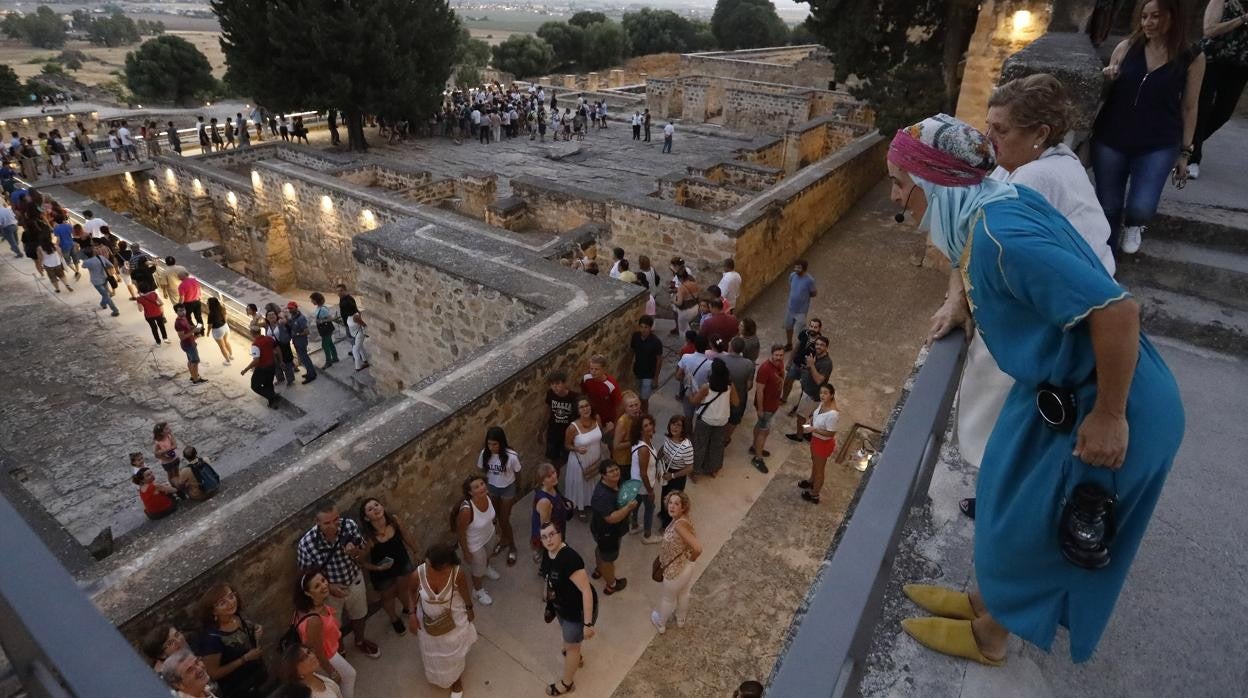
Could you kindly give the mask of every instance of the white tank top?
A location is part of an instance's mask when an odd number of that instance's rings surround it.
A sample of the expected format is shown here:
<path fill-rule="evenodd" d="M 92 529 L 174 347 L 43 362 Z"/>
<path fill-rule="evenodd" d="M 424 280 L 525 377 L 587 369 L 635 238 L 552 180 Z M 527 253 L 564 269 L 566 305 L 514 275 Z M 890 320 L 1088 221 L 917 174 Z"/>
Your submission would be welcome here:
<path fill-rule="evenodd" d="M 469 551 L 481 550 L 489 541 L 494 534 L 496 513 L 491 500 L 487 500 L 487 509 L 483 512 L 477 509 L 471 500 L 465 500 L 473 515 L 466 532 Z"/>

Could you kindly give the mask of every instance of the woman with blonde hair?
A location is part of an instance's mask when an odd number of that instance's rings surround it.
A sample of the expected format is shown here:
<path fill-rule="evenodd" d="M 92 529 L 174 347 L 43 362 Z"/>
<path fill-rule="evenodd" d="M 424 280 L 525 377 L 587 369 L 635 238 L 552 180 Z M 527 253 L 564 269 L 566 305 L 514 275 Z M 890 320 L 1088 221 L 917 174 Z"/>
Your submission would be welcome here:
<path fill-rule="evenodd" d="M 684 490 L 675 490 L 666 495 L 663 504 L 671 519 L 671 523 L 665 528 L 657 561 L 663 579 L 658 609 L 651 612 L 651 621 L 660 634 L 666 633 L 666 623 L 675 615 L 677 626 L 684 627 L 687 617 L 688 605 L 695 568 L 693 564 L 702 554 L 703 549 L 689 516 L 691 511 L 691 498 Z"/>

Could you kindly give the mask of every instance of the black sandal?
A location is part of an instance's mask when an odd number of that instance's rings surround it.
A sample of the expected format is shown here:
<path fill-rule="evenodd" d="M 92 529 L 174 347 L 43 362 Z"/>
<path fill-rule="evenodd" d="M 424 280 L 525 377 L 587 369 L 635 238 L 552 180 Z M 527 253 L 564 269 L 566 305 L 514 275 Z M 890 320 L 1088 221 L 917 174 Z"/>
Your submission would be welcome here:
<path fill-rule="evenodd" d="M 819 504 L 821 500 L 819 495 L 814 495 L 808 490 L 804 490 L 801 494 L 802 499 L 813 504 Z"/>
<path fill-rule="evenodd" d="M 976 498 L 965 498 L 959 501 L 959 508 L 962 513 L 973 520 L 975 519 L 976 507 Z"/>
<path fill-rule="evenodd" d="M 813 486 L 810 480 L 802 480 L 798 482 L 798 487 L 804 490 L 810 490 Z"/>
<path fill-rule="evenodd" d="M 570 693 L 575 691 L 575 684 L 569 684 L 561 680 L 556 683 L 548 684 L 546 695 L 552 696 L 556 696 Z M 562 689 L 558 688 L 560 684 L 564 687 Z"/>

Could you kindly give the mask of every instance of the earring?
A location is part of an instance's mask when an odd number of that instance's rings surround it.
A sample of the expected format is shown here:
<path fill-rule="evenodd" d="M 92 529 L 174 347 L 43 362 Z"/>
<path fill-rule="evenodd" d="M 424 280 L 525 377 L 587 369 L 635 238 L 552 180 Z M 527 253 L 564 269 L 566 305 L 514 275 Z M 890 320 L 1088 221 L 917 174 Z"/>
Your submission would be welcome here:
<path fill-rule="evenodd" d="M 1038 150 L 1040 146 L 1038 145 L 1040 144 L 1033 144 L 1033 148 L 1034 150 Z"/>

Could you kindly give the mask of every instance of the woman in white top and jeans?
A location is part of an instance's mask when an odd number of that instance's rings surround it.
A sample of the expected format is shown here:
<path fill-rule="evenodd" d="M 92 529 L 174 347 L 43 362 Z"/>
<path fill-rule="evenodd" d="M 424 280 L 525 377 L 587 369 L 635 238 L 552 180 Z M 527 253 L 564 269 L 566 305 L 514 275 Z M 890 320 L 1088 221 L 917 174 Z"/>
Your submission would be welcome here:
<path fill-rule="evenodd" d="M 737 404 L 741 399 L 732 383 L 726 364 L 720 359 L 716 358 L 711 360 L 711 367 L 707 383 L 689 396 L 690 404 L 695 405 L 693 434 L 694 456 L 694 478 L 700 475 L 715 477 L 723 465 L 726 430 L 731 407 Z"/>
<path fill-rule="evenodd" d="M 656 426 L 654 417 L 646 413 L 633 422 L 630 432 L 630 440 L 633 444 L 631 451 L 631 479 L 642 481 L 642 490 L 635 496 L 644 511 L 643 528 L 643 543 L 654 544 L 661 542 L 660 538 L 651 536 L 652 530 L 657 490 L 659 485 L 658 470 L 658 455 L 652 445 Z M 635 508 L 631 514 L 633 530 L 637 528 L 639 516 L 639 510 Z"/>
<path fill-rule="evenodd" d="M 517 475 L 521 469 L 518 453 L 509 448 L 505 432 L 500 426 L 493 426 L 487 429 L 484 445 L 478 457 L 477 467 L 486 473 L 488 491 L 498 512 L 501 538 L 491 555 L 497 555 L 505 548 L 507 552 L 507 563 L 510 567 L 516 563 L 517 553 L 510 517 L 512 508 L 517 494 Z"/>
<path fill-rule="evenodd" d="M 811 463 L 811 479 L 799 481 L 799 487 L 803 490 L 800 497 L 811 503 L 818 505 L 825 475 L 827 460 L 836 451 L 836 432 L 839 420 L 839 413 L 836 402 L 834 385 L 825 381 L 819 388 L 819 402 L 810 418 L 810 431 L 812 438 L 810 443 Z"/>
<path fill-rule="evenodd" d="M 987 133 L 996 151 L 998 166 L 990 177 L 1029 187 L 1041 195 L 1069 221 L 1112 277 L 1117 269 L 1109 243 L 1111 230 L 1086 171 L 1075 153 L 1062 142 L 1071 124 L 1071 107 L 1063 85 L 1051 75 L 1037 74 L 1005 83 L 996 89 L 988 102 Z M 961 455 L 973 466 L 979 467 L 988 439 L 1014 381 L 1000 370 L 977 331 L 972 337 L 960 384 L 956 434 Z M 951 274 L 945 303 L 933 317 L 932 340 L 943 336 L 956 326 L 966 326 L 969 316 L 960 272 L 956 269 Z M 974 515 L 974 499 L 966 499 L 959 505 L 970 517 Z"/>
<path fill-rule="evenodd" d="M 471 475 L 462 484 L 464 498 L 456 507 L 452 515 L 452 526 L 456 533 L 463 558 L 471 573 L 475 599 L 483 605 L 492 605 L 493 599 L 483 587 L 483 578 L 500 579 L 500 574 L 488 565 L 489 552 L 487 547 L 495 532 L 495 509 L 489 496 L 485 479 L 479 475 Z"/>

